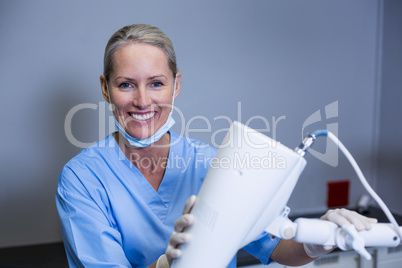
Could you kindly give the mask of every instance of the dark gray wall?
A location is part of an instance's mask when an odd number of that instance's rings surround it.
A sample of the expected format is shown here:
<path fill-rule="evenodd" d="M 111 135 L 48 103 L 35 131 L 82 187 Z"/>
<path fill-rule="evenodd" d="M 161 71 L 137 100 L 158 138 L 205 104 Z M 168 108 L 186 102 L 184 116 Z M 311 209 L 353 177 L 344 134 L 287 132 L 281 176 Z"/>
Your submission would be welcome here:
<path fill-rule="evenodd" d="M 389 206 L 391 210 L 395 211 L 402 214 L 402 197 L 401 193 L 402 187 L 402 143 L 401 139 L 402 135 L 402 1 L 394 0 L 384 0 L 383 46 L 381 106 L 379 130 L 379 164 L 377 184 L 378 193 Z"/>
<path fill-rule="evenodd" d="M 351 1 L 347 0 L 263 1 L 255 0 L 191 1 L 183 0 L 121 1 L 91 0 L 81 1 L 27 0 L 12 1 L 0 0 L 0 81 L 2 96 L 0 171 L 0 247 L 57 241 L 61 239 L 58 218 L 54 202 L 54 196 L 58 175 L 63 165 L 81 150 L 67 139 L 64 126 L 69 111 L 78 105 L 89 104 L 98 109 L 81 109 L 73 118 L 71 127 L 74 137 L 81 142 L 92 143 L 109 133 L 107 108 L 100 94 L 99 77 L 102 71 L 103 48 L 111 34 L 124 25 L 135 23 L 148 23 L 159 27 L 171 37 L 175 46 L 182 77 L 182 91 L 176 103 L 186 119 L 173 127 L 176 132 L 189 124 L 191 118 L 204 116 L 211 122 L 211 131 L 189 134 L 211 144 L 215 131 L 229 127 L 228 121 L 216 117 L 222 116 L 245 123 L 253 116 L 261 116 L 267 119 L 271 130 L 265 132 L 290 147 L 298 145 L 304 133 L 328 126 L 337 132 L 340 138 L 355 156 L 372 183 L 376 135 L 378 76 L 379 0 Z M 307 155 L 308 165 L 297 186 L 289 204 L 294 212 L 325 211 L 326 182 L 348 178 L 351 182 L 351 207 L 364 191 L 347 162 L 330 145 L 326 156 L 336 156 L 329 161 L 337 168 L 326 164 L 311 155 Z M 205 122 L 198 118 L 191 124 L 191 128 L 205 128 Z M 325 138 L 313 148 L 321 153 L 325 153 Z M 262 121 L 254 120 L 250 126 L 258 128 L 264 127 Z M 216 136 L 219 144 L 224 132 Z M 319 113 L 323 118 L 310 117 Z M 106 126 L 100 120 L 106 117 Z"/>

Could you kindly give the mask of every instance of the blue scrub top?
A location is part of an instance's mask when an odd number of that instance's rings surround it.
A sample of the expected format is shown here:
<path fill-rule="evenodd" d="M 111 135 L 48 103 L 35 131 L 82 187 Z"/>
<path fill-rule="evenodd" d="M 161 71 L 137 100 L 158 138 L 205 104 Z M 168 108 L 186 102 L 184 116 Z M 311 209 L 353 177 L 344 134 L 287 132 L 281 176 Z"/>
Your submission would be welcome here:
<path fill-rule="evenodd" d="M 208 171 L 210 162 L 218 150 L 200 142 L 171 132 L 171 143 L 166 170 L 162 182 L 156 192 L 142 174 L 125 156 L 112 135 L 85 149 L 66 164 L 60 174 L 56 195 L 56 203 L 61 222 L 63 239 L 70 267 L 146 267 L 153 263 L 164 253 L 170 237 L 174 229 L 174 223 L 182 214 L 182 210 L 187 199 L 192 195 L 197 194 Z M 279 240 L 273 240 L 265 234 L 244 248 L 265 263 L 270 263 L 269 257 Z M 236 258 L 234 258 L 228 267 L 236 267 Z"/>

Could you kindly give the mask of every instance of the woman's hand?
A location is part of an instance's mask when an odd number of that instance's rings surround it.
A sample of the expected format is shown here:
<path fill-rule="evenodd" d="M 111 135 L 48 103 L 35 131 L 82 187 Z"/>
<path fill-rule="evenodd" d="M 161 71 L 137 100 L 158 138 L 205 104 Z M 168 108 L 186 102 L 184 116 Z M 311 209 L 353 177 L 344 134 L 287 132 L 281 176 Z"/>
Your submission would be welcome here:
<path fill-rule="evenodd" d="M 336 224 L 341 227 L 348 225 L 354 225 L 357 231 L 367 230 L 371 229 L 371 224 L 377 223 L 377 219 L 373 218 L 369 218 L 357 213 L 357 212 L 349 210 L 343 208 L 341 209 L 328 210 L 320 219 L 323 220 L 327 220 L 332 222 Z M 309 257 L 314 258 L 321 256 L 328 253 L 336 247 L 318 245 L 310 244 L 303 244 L 306 253 Z"/>
<path fill-rule="evenodd" d="M 326 220 L 333 222 L 339 226 L 342 227 L 345 225 L 351 224 L 355 226 L 355 228 L 359 231 L 367 230 L 371 229 L 371 224 L 373 224 L 377 223 L 377 219 L 373 218 L 369 218 L 357 213 L 358 212 L 348 210 L 343 208 L 339 209 L 329 210 L 319 219 Z"/>
<path fill-rule="evenodd" d="M 166 249 L 165 254 L 160 257 L 157 262 L 156 268 L 169 268 L 173 260 L 181 256 L 181 250 L 177 248 L 183 244 L 189 242 L 191 238 L 190 234 L 182 232 L 188 227 L 194 223 L 194 216 L 188 213 L 192 212 L 191 211 L 197 199 L 195 195 L 193 195 L 187 200 L 183 210 L 183 214 L 180 218 L 175 221 L 174 231 L 170 238 L 169 243 Z"/>

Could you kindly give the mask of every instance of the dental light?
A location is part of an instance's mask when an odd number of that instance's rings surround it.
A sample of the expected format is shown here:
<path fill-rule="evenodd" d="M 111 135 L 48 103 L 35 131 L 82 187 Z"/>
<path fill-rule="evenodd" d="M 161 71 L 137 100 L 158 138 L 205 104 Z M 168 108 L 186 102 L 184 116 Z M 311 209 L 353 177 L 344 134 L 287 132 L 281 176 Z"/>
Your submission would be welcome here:
<path fill-rule="evenodd" d="M 386 206 L 368 184 L 352 156 L 333 134 L 325 130 L 315 132 L 305 138 L 300 146 L 292 150 L 270 138 L 238 122 L 234 122 L 230 128 L 215 158 L 200 190 L 197 201 L 191 212 L 195 217 L 195 223 L 185 231 L 191 234 L 192 238 L 190 242 L 181 246 L 182 256 L 172 263 L 173 268 L 201 268 L 226 267 L 239 249 L 253 241 L 264 231 L 272 235 L 285 239 L 293 239 L 298 242 L 333 246 L 337 246 L 342 250 L 354 250 L 367 259 L 372 258 L 364 247 L 395 247 L 401 243 L 402 229 L 398 225 Z M 286 205 L 300 175 L 306 165 L 306 161 L 303 157 L 306 151 L 318 136 L 327 136 L 335 142 L 351 162 L 366 189 L 383 210 L 392 224 L 379 223 L 372 226 L 371 230 L 358 232 L 352 225 L 340 227 L 331 222 L 317 219 L 310 219 L 300 218 L 292 222 L 288 217 L 289 209 Z"/>

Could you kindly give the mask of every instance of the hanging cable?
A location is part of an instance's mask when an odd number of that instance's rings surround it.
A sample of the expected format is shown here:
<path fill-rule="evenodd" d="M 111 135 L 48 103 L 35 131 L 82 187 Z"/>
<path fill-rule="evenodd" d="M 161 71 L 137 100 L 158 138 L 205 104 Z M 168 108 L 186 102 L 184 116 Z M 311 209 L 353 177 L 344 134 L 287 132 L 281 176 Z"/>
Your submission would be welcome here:
<path fill-rule="evenodd" d="M 365 188 L 371 196 L 377 203 L 383 211 L 388 219 L 390 221 L 399 237 L 402 239 L 402 233 L 400 228 L 394 217 L 384 202 L 372 188 L 367 181 L 357 163 L 353 157 L 347 149 L 334 134 L 328 131 L 328 136 L 332 141 L 336 143 L 339 148 L 343 153 L 349 161 L 354 169 L 359 179 Z"/>
<path fill-rule="evenodd" d="M 295 152 L 302 156 L 305 156 L 306 151 L 313 143 L 317 137 L 322 136 L 326 136 L 332 140 L 339 148 L 350 162 L 362 184 L 371 196 L 377 203 L 383 211 L 395 230 L 398 235 L 402 241 L 402 232 L 397 223 L 394 217 L 386 205 L 369 184 L 363 174 L 357 163 L 351 154 L 347 149 L 335 135 L 329 131 L 324 129 L 325 130 L 319 130 L 315 131 L 307 136 L 297 148 L 296 146 Z"/>

